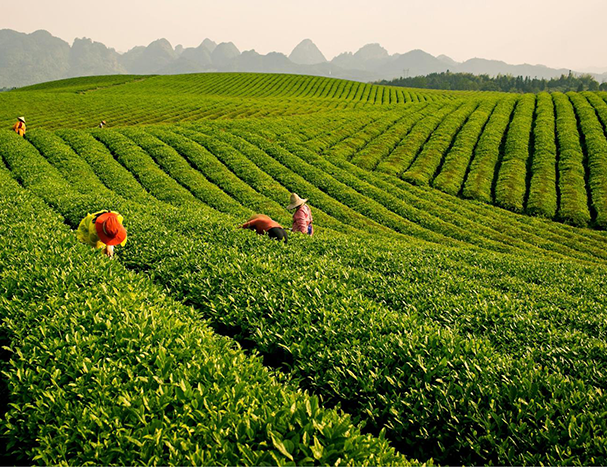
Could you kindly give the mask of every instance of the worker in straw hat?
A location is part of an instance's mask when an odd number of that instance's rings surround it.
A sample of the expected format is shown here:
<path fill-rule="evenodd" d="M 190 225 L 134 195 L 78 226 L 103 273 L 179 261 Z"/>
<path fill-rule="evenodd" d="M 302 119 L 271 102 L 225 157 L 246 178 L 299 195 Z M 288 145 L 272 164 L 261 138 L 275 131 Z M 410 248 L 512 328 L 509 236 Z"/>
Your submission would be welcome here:
<path fill-rule="evenodd" d="M 18 120 L 13 127 L 13 129 L 19 136 L 23 137 L 26 131 L 25 118 L 23 117 L 18 117 Z"/>
<path fill-rule="evenodd" d="M 293 216 L 293 221 L 292 232 L 301 232 L 309 235 L 313 235 L 313 228 L 312 224 L 313 220 L 310 208 L 306 203 L 309 199 L 302 199 L 295 193 L 290 194 L 290 203 L 286 208 L 290 210 L 295 209 Z"/>
<path fill-rule="evenodd" d="M 127 234 L 126 230 L 123 226 L 123 218 L 119 213 L 105 210 L 103 210 L 88 215 L 80 222 L 77 233 L 77 238 L 84 243 L 96 249 L 103 249 L 103 253 L 109 257 L 113 257 L 115 245 L 122 245 L 126 244 Z"/>
<path fill-rule="evenodd" d="M 279 224 L 266 215 L 260 214 L 255 214 L 248 221 L 241 226 L 241 228 L 254 230 L 261 235 L 267 234 L 270 238 L 278 240 L 283 240 L 286 244 L 288 239 L 286 230 Z"/>
<path fill-rule="evenodd" d="M 99 123 L 98 127 L 100 128 L 104 128 L 106 124 L 106 122 L 107 121 L 103 120 Z"/>

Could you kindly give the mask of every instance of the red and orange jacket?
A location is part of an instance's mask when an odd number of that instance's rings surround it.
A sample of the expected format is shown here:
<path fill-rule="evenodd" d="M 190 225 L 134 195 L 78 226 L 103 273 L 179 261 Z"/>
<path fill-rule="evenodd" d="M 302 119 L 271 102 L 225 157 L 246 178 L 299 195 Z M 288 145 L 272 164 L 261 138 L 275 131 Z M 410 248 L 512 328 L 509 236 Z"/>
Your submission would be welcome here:
<path fill-rule="evenodd" d="M 246 229 L 256 230 L 257 234 L 263 234 L 269 230 L 273 228 L 282 228 L 282 226 L 268 216 L 266 215 L 258 214 L 250 219 L 250 220 L 241 226 L 241 228 Z"/>

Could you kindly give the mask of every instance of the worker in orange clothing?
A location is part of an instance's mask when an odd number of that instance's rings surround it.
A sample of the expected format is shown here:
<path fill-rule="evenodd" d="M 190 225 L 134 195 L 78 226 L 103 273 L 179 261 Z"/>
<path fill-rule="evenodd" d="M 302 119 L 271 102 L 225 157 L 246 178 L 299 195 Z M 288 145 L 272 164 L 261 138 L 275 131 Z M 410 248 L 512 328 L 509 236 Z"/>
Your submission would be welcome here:
<path fill-rule="evenodd" d="M 17 123 L 13 126 L 13 130 L 20 136 L 22 137 L 24 136 L 26 131 L 25 118 L 23 117 L 19 117 Z"/>
<path fill-rule="evenodd" d="M 267 234 L 271 238 L 278 240 L 283 240 L 286 244 L 288 239 L 287 233 L 283 227 L 266 215 L 260 214 L 256 214 L 250 218 L 247 222 L 242 225 L 241 228 L 254 230 L 261 235 Z"/>
<path fill-rule="evenodd" d="M 110 258 L 113 257 L 115 245 L 123 245 L 126 243 L 127 235 L 126 229 L 122 226 L 123 218 L 119 213 L 110 211 L 103 210 L 87 215 L 80 223 L 77 232 L 77 238 L 82 242 L 87 244 L 96 249 L 103 249 L 103 253 Z"/>

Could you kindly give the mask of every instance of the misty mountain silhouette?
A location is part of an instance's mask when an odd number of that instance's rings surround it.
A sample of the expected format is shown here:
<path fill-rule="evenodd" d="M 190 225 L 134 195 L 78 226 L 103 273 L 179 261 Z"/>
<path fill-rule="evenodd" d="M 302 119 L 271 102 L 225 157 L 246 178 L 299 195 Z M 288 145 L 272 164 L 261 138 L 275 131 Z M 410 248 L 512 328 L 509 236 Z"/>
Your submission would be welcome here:
<path fill-rule="evenodd" d="M 305 39 L 296 46 L 288 57 L 293 63 L 303 65 L 314 65 L 327 62 L 326 58 L 314 43 L 309 39 Z"/>
<path fill-rule="evenodd" d="M 273 52 L 263 55 L 253 50 L 241 52 L 232 42 L 216 43 L 207 38 L 197 47 L 184 48 L 181 44 L 174 48 L 167 39 L 159 39 L 146 46 L 137 46 L 122 54 L 88 38 L 76 39 L 72 45 L 42 30 L 27 34 L 3 28 L 0 32 L 0 87 L 17 87 L 70 77 L 115 74 L 172 74 L 217 71 L 293 73 L 326 76 L 363 81 L 371 81 L 448 71 L 490 75 L 505 74 L 528 76 L 549 79 L 570 72 L 565 69 L 552 69 L 542 65 L 511 65 L 501 61 L 475 58 L 460 63 L 444 55 L 436 57 L 421 50 L 413 50 L 406 53 L 390 55 L 380 44 L 368 44 L 354 53 L 345 52 L 328 61 L 315 44 L 309 39 L 304 40 L 296 46 L 288 57 L 281 53 Z M 607 80 L 607 73 L 593 75 L 599 82 Z"/>

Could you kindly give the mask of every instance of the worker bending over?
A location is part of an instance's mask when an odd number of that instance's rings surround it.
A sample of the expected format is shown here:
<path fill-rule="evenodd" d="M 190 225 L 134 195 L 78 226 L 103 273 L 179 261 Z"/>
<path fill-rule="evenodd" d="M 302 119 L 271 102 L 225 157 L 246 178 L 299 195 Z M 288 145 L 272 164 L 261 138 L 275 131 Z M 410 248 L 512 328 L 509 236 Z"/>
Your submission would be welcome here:
<path fill-rule="evenodd" d="M 26 131 L 25 118 L 23 117 L 19 117 L 18 120 L 13 127 L 13 129 L 18 135 L 22 137 L 24 136 Z"/>
<path fill-rule="evenodd" d="M 310 208 L 306 203 L 309 199 L 301 199 L 296 193 L 292 193 L 290 197 L 290 203 L 287 207 L 288 210 L 296 209 L 293 215 L 293 221 L 292 232 L 301 232 L 312 236 L 314 231 L 312 224 L 313 220 Z"/>
<path fill-rule="evenodd" d="M 254 230 L 261 235 L 267 234 L 271 238 L 279 240 L 283 240 L 287 244 L 287 233 L 283 227 L 266 215 L 260 214 L 256 214 L 250 218 L 247 222 L 242 225 L 241 228 Z"/>
<path fill-rule="evenodd" d="M 119 213 L 103 210 L 88 215 L 80 222 L 77 233 L 78 240 L 97 249 L 103 249 L 103 253 L 109 257 L 113 257 L 115 245 L 123 245 L 126 243 L 127 235 L 126 229 L 122 226 L 123 218 Z"/>

